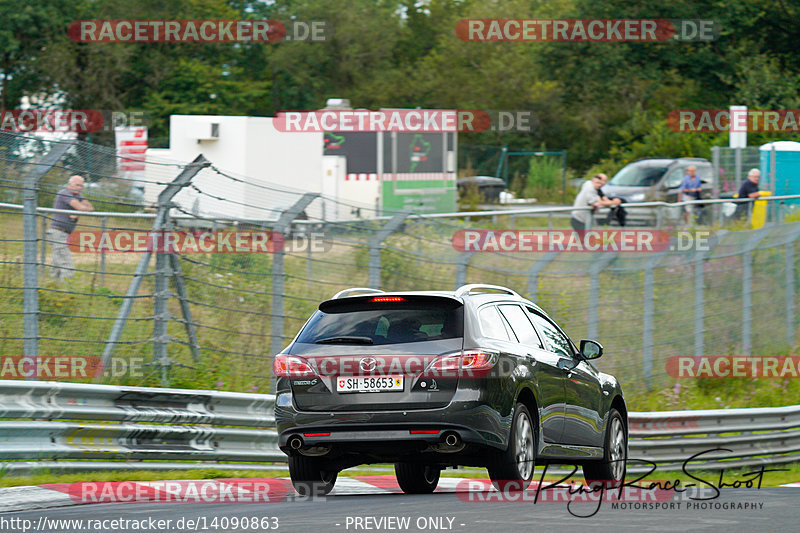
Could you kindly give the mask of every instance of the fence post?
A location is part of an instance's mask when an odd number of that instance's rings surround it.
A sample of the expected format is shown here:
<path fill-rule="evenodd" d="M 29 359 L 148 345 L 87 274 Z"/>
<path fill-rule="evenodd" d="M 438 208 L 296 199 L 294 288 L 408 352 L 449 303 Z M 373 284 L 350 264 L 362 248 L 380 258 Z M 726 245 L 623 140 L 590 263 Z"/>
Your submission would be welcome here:
<path fill-rule="evenodd" d="M 23 321 L 24 355 L 28 358 L 38 358 L 39 322 L 39 311 L 38 294 L 39 286 L 37 262 L 38 229 L 37 218 L 38 196 L 38 185 L 40 180 L 56 163 L 72 145 L 72 143 L 53 143 L 49 152 L 42 159 L 40 163 L 35 164 L 31 170 L 23 179 L 23 261 L 24 265 L 23 274 L 24 280 L 23 303 Z M 28 379 L 38 380 L 38 371 Z"/>
<path fill-rule="evenodd" d="M 538 296 L 538 277 L 540 272 L 557 257 L 560 252 L 554 251 L 544 253 L 544 256 L 533 264 L 528 271 L 528 284 L 527 291 L 529 299 L 535 302 Z"/>
<path fill-rule="evenodd" d="M 120 338 L 134 301 L 147 270 L 153 251 L 147 251 L 143 255 L 137 266 L 121 307 L 105 345 L 100 365 L 95 375 L 95 379 L 102 375 L 102 369 L 108 367 L 115 347 Z M 176 178 L 161 191 L 158 198 L 158 212 L 153 225 L 152 232 L 161 231 L 167 220 L 172 198 L 184 187 L 188 185 L 196 174 L 211 164 L 201 153 L 192 163 L 188 164 Z M 159 264 L 157 259 L 156 269 L 164 269 L 164 263 Z M 159 292 L 157 276 L 155 293 Z"/>
<path fill-rule="evenodd" d="M 167 328 L 170 317 L 168 306 L 168 301 L 171 294 L 169 287 L 169 279 L 171 275 L 169 268 L 169 254 L 164 251 L 156 251 L 154 290 L 154 307 L 153 348 L 153 363 L 161 369 L 161 386 L 168 386 L 168 372 L 171 361 L 168 355 L 168 346 L 169 340 Z M 162 228 L 166 231 L 172 228 L 166 224 Z M 163 232 L 161 242 L 163 242 Z"/>
<path fill-rule="evenodd" d="M 795 227 L 791 233 L 789 241 L 785 244 L 785 277 L 786 331 L 787 341 L 790 347 L 794 346 L 795 334 L 795 304 L 794 306 L 795 291 L 794 276 L 795 278 L 794 265 L 794 248 L 797 238 L 800 237 L 800 223 L 795 223 Z"/>
<path fill-rule="evenodd" d="M 600 254 L 600 257 L 592 262 L 589 273 L 590 273 L 589 315 L 587 338 L 592 339 L 597 339 L 598 333 L 599 299 L 599 275 L 602 270 L 617 257 L 618 253 L 604 252 L 595 252 Z"/>
<path fill-rule="evenodd" d="M 382 243 L 387 237 L 401 226 L 410 213 L 406 211 L 400 211 L 393 216 L 368 242 L 369 265 L 368 268 L 368 286 L 374 288 L 380 288 L 381 282 L 381 277 L 380 273 L 381 267 L 381 259 L 380 255 Z"/>
<path fill-rule="evenodd" d="M 41 234 L 40 243 L 41 243 L 40 250 L 40 263 L 39 274 L 41 277 L 45 275 L 47 235 L 46 236 L 48 219 L 47 215 L 41 215 Z"/>
<path fill-rule="evenodd" d="M 273 255 L 272 278 L 272 306 L 271 327 L 271 351 L 273 356 L 278 354 L 283 346 L 283 333 L 284 327 L 283 323 L 284 309 L 283 301 L 285 276 L 284 271 L 284 251 L 282 245 Z M 306 193 L 294 204 L 281 214 L 278 220 L 272 228 L 275 233 L 285 236 L 291 224 L 310 203 L 321 195 L 317 193 Z"/>
<path fill-rule="evenodd" d="M 101 255 L 100 260 L 101 264 L 100 283 L 102 287 L 104 287 L 106 267 L 106 255 L 105 246 L 101 250 Z M 107 228 L 107 217 L 103 216 L 101 219 L 101 230 L 104 235 Z"/>
<path fill-rule="evenodd" d="M 692 261 L 694 265 L 694 344 L 694 350 L 695 356 L 700 357 L 704 355 L 705 303 L 704 293 L 705 289 L 704 270 L 704 262 L 707 256 L 712 250 L 729 231 L 724 229 L 718 231 L 708 242 L 708 249 L 704 250 L 697 250 Z"/>
<path fill-rule="evenodd" d="M 712 162 L 712 192 L 713 198 L 719 198 L 720 189 L 719 185 L 720 165 L 720 147 L 715 146 L 711 148 Z"/>
<path fill-rule="evenodd" d="M 665 250 L 654 254 L 646 261 L 644 266 L 643 299 L 643 352 L 642 367 L 647 389 L 651 389 L 653 351 L 654 343 L 653 339 L 654 321 L 654 269 L 662 257 L 669 253 L 671 247 Z M 675 245 L 676 241 L 673 237 L 671 241 L 671 245 Z"/>
<path fill-rule="evenodd" d="M 466 274 L 467 268 L 471 259 L 475 252 L 463 252 L 458 255 L 457 262 L 456 279 L 455 290 L 462 286 L 466 284 Z"/>
<path fill-rule="evenodd" d="M 737 146 L 734 150 L 734 157 L 735 173 L 736 181 L 735 190 L 739 189 L 741 185 L 742 161 L 742 148 Z"/>
<path fill-rule="evenodd" d="M 758 244 L 768 233 L 764 228 L 754 231 L 746 243 L 743 257 L 742 294 L 742 355 L 751 355 L 752 341 L 752 262 L 753 252 Z"/>

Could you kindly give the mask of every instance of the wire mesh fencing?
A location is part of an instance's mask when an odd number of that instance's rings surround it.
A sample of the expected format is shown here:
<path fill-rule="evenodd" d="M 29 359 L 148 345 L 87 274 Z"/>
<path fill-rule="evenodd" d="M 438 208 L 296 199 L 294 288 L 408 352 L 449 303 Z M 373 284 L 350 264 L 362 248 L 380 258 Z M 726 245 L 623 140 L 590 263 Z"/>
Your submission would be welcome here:
<path fill-rule="evenodd" d="M 706 249 L 665 249 L 655 253 L 571 252 L 464 252 L 454 245 L 456 235 L 462 231 L 568 227 L 564 218 L 553 218 L 552 213 L 483 216 L 419 216 L 409 212 L 379 213 L 362 209 L 360 218 L 330 220 L 326 214 L 356 208 L 329 198 L 232 174 L 201 158 L 187 163 L 147 159 L 147 180 L 128 176 L 113 150 L 84 143 L 60 145 L 0 135 L 0 187 L 3 234 L 0 242 L 0 340 L 5 348 L 0 369 L 3 378 L 44 379 L 267 392 L 270 386 L 272 356 L 289 342 L 320 303 L 346 287 L 369 286 L 386 290 L 451 290 L 467 282 L 508 286 L 545 308 L 573 339 L 596 338 L 606 347 L 596 366 L 619 377 L 629 391 L 644 391 L 670 383 L 669 359 L 681 355 L 776 354 L 795 345 L 800 224 L 771 222 L 759 230 L 713 229 Z M 69 276 L 54 280 L 53 250 L 59 245 L 50 231 L 54 219 L 53 200 L 73 173 L 88 178 L 84 194 L 93 204 L 94 212 L 81 212 L 71 237 Z M 130 191 L 138 186 L 157 190 L 157 200 L 148 205 Z M 194 209 L 198 197 L 214 199 L 216 213 Z M 153 244 L 153 235 L 178 235 L 173 247 Z M 242 208 L 249 210 L 247 218 L 218 215 Z M 247 195 L 226 195 L 226 188 L 246 186 Z M 265 236 L 259 249 L 254 236 Z"/>

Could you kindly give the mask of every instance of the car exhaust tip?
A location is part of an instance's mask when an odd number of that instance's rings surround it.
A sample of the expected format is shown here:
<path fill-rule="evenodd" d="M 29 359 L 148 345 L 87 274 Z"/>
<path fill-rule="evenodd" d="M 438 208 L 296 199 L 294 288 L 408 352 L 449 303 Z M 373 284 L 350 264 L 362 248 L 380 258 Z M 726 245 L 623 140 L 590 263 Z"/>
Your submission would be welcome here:
<path fill-rule="evenodd" d="M 303 445 L 303 441 L 302 441 L 301 437 L 295 435 L 295 436 L 290 437 L 288 441 L 288 444 L 291 449 L 296 450 L 300 449 Z"/>
<path fill-rule="evenodd" d="M 458 446 L 460 442 L 460 438 L 458 434 L 454 432 L 446 432 L 443 436 L 443 440 L 446 445 L 450 447 L 454 447 Z"/>

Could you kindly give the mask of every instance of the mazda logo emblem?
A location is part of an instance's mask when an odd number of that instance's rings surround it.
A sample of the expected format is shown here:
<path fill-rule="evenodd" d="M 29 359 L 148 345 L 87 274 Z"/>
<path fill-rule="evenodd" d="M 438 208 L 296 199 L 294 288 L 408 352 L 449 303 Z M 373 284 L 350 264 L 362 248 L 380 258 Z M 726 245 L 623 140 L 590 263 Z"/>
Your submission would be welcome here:
<path fill-rule="evenodd" d="M 373 357 L 366 357 L 361 359 L 359 365 L 362 371 L 369 372 L 374 371 L 377 365 L 377 360 Z"/>

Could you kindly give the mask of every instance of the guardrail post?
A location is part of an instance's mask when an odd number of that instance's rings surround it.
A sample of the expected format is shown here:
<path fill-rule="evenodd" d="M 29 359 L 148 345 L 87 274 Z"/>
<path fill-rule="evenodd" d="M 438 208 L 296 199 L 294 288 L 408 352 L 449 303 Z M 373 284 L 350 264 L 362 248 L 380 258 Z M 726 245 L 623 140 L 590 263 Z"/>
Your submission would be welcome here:
<path fill-rule="evenodd" d="M 37 263 L 38 226 L 37 222 L 38 192 L 39 181 L 58 161 L 72 145 L 72 143 L 55 143 L 39 163 L 33 165 L 31 170 L 23 179 L 23 280 L 24 284 L 23 299 L 23 321 L 24 355 L 29 358 L 38 358 L 39 322 L 39 310 L 38 295 L 39 285 Z M 29 379 L 38 379 L 35 371 Z"/>
<path fill-rule="evenodd" d="M 381 277 L 380 273 L 381 267 L 381 246 L 383 242 L 387 237 L 401 226 L 410 213 L 405 211 L 400 211 L 393 216 L 368 242 L 369 265 L 368 268 L 368 285 L 372 288 L 380 288 L 381 284 Z"/>
<path fill-rule="evenodd" d="M 137 266 L 121 307 L 105 345 L 100 365 L 95 376 L 95 380 L 102 375 L 102 369 L 108 367 L 115 347 L 120 338 L 135 299 L 147 270 L 153 251 L 147 251 L 143 255 Z M 172 198 L 184 187 L 188 185 L 196 174 L 211 164 L 201 153 L 192 163 L 188 164 L 176 178 L 161 191 L 158 198 L 158 211 L 151 232 L 156 233 L 162 230 L 167 220 Z M 159 264 L 158 259 L 155 267 L 159 270 L 164 268 L 164 263 Z M 159 292 L 159 282 L 157 273 L 155 293 Z M 158 299 L 156 295 L 156 303 L 158 306 Z M 154 351 L 157 346 L 154 342 Z M 154 330 L 154 341 L 156 336 Z"/>
<path fill-rule="evenodd" d="M 528 272 L 528 284 L 527 291 L 529 299 L 535 302 L 538 296 L 538 277 L 541 271 L 557 257 L 560 252 L 554 251 L 545 253 L 543 257 L 534 263 L 530 268 Z"/>
<path fill-rule="evenodd" d="M 745 246 L 745 250 L 743 255 L 742 296 L 742 355 L 751 355 L 752 331 L 752 258 L 753 252 L 758 244 L 768 233 L 764 228 L 755 231 L 753 235 L 749 238 Z"/>
<path fill-rule="evenodd" d="M 466 284 L 466 274 L 467 268 L 471 259 L 475 252 L 463 252 L 458 255 L 457 261 L 456 278 L 455 290 L 462 286 Z"/>
<path fill-rule="evenodd" d="M 599 305 L 599 275 L 602 270 L 617 257 L 618 253 L 604 252 L 594 252 L 600 254 L 600 257 L 592 262 L 589 273 L 590 273 L 589 315 L 587 338 L 592 339 L 597 339 L 598 335 Z"/>
<path fill-rule="evenodd" d="M 282 246 L 273 254 L 272 277 L 272 301 L 271 332 L 271 350 L 273 357 L 278 354 L 283 347 L 283 334 L 284 326 L 283 322 L 284 312 L 283 300 L 285 275 L 284 270 L 284 250 Z M 310 203 L 321 195 L 317 193 L 306 193 L 294 204 L 280 215 L 278 220 L 273 227 L 272 231 L 286 237 L 291 224 Z M 274 376 L 273 378 L 273 389 L 274 391 Z"/>

